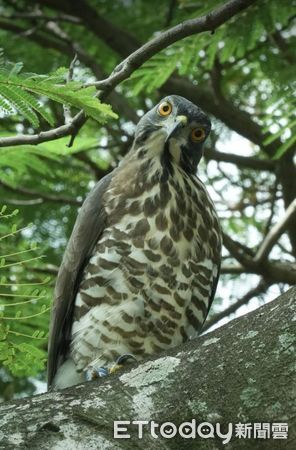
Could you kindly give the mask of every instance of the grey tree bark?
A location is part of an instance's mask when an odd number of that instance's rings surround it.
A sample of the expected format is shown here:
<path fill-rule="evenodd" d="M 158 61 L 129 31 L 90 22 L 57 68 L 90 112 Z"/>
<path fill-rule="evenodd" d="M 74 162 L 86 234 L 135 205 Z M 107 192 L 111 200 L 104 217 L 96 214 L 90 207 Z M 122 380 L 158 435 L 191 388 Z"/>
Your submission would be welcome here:
<path fill-rule="evenodd" d="M 167 353 L 110 377 L 70 388 L 2 404 L 0 414 L 0 449 L 56 450 L 113 449 L 204 449 L 211 450 L 224 448 L 228 450 L 254 449 L 296 449 L 296 443 L 296 286 L 268 304 L 219 328 Z M 236 423 L 250 424 L 257 423 L 288 423 L 288 439 L 274 439 L 272 431 L 270 439 L 234 437 Z M 147 421 L 143 425 L 143 439 L 138 438 L 139 426 L 135 424 L 125 425 L 126 430 L 118 429 L 119 434 L 130 434 L 130 438 L 114 439 L 114 420 Z M 176 424 L 176 430 L 171 428 L 174 438 L 160 437 L 164 433 L 169 434 L 169 425 L 154 429 L 154 438 L 150 431 L 152 419 L 160 425 L 168 421 Z M 224 444 L 229 438 L 220 437 L 217 422 L 221 424 L 221 433 L 230 432 L 229 423 L 233 424 L 232 436 L 228 443 Z M 178 426 L 188 420 L 187 433 L 192 437 L 186 438 L 179 434 Z M 206 421 L 213 425 L 201 425 L 195 438 L 192 430 Z M 187 431 L 183 428 L 183 436 Z"/>

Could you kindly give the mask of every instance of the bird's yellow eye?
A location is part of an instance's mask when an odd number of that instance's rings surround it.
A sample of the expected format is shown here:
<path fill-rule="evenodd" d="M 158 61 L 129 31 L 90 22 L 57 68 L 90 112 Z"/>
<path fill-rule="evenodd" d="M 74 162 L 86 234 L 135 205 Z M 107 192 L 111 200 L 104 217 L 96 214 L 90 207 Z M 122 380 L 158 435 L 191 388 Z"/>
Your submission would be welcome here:
<path fill-rule="evenodd" d="M 171 103 L 165 101 L 161 103 L 158 108 L 158 113 L 162 116 L 168 116 L 172 111 L 172 107 Z"/>
<path fill-rule="evenodd" d="M 206 134 L 203 128 L 199 127 L 196 128 L 192 129 L 191 134 L 191 140 L 194 142 L 199 142 L 205 139 Z"/>

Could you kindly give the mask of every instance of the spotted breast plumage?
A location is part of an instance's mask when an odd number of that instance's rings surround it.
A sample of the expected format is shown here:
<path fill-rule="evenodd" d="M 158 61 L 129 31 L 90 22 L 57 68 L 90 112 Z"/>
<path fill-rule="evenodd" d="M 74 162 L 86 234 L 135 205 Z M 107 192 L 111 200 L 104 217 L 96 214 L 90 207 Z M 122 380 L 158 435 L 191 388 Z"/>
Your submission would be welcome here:
<path fill-rule="evenodd" d="M 50 333 L 48 375 L 49 386 L 63 388 L 97 376 L 102 368 L 111 368 L 122 355 L 130 355 L 138 361 L 195 337 L 201 328 L 207 314 L 215 292 L 219 274 L 221 247 L 221 234 L 214 206 L 202 182 L 196 175 L 197 166 L 202 155 L 202 146 L 210 131 L 210 121 L 202 110 L 184 98 L 173 95 L 167 97 L 141 118 L 137 126 L 133 145 L 130 151 L 115 170 L 100 181 L 86 199 L 80 211 L 65 253 L 57 280 Z"/>

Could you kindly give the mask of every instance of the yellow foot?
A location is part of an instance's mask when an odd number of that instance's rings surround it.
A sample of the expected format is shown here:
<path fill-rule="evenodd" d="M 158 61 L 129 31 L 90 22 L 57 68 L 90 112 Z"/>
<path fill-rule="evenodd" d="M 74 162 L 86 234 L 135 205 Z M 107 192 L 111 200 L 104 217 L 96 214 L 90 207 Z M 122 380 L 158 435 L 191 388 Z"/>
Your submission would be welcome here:
<path fill-rule="evenodd" d="M 109 374 L 113 374 L 122 369 L 124 366 L 120 364 L 115 364 L 115 365 L 111 367 L 108 371 L 109 371 Z"/>
<path fill-rule="evenodd" d="M 129 360 L 137 361 L 135 357 L 131 354 L 124 354 L 117 358 L 114 365 L 109 368 L 110 367 L 95 367 L 97 366 L 92 367 L 85 372 L 85 379 L 88 381 L 107 376 L 115 373 L 123 368 L 124 368 L 126 362 Z"/>
<path fill-rule="evenodd" d="M 128 360 L 132 360 L 136 362 L 137 361 L 135 357 L 131 354 L 124 354 L 117 358 L 117 359 L 114 365 L 108 370 L 109 372 L 109 374 L 113 374 L 122 369 L 125 365 Z"/>

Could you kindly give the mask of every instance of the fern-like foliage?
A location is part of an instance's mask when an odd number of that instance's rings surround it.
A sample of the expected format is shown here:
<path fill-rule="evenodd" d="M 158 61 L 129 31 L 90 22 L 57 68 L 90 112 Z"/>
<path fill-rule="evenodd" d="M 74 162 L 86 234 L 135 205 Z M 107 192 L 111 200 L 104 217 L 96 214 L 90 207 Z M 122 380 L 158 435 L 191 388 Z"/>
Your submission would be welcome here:
<path fill-rule="evenodd" d="M 32 268 L 42 257 L 35 246 L 28 243 L 21 235 L 28 227 L 20 228 L 15 217 L 19 214 L 17 210 L 7 213 L 7 209 L 4 205 L 0 211 L 0 242 L 1 246 L 0 267 L 0 365 L 6 372 L 16 376 L 30 376 L 38 373 L 44 369 L 46 358 L 46 337 L 49 307 L 50 303 L 50 290 L 48 286 L 49 279 L 43 276 L 41 279 L 35 276 Z"/>
<path fill-rule="evenodd" d="M 23 145 L 21 151 L 19 147 L 6 147 L 2 149 L 1 148 L 0 161 L 1 181 L 4 181 L 14 186 L 16 186 L 21 178 L 29 171 L 34 171 L 45 176 L 51 176 L 51 170 L 47 160 L 58 160 L 58 156 L 49 151 L 42 152 L 43 147 L 30 145 Z"/>
<path fill-rule="evenodd" d="M 175 72 L 182 76 L 188 76 L 192 81 L 207 82 L 217 60 L 224 71 L 223 76 L 227 98 L 227 90 L 239 101 L 242 108 L 250 106 L 244 103 L 256 90 L 268 96 L 265 106 L 265 111 L 254 111 L 255 115 L 260 114 L 264 131 L 270 134 L 262 144 L 266 145 L 279 137 L 283 144 L 276 153 L 275 158 L 281 157 L 296 141 L 293 131 L 295 127 L 295 86 L 291 82 L 295 77 L 292 64 L 283 64 L 283 60 L 276 46 L 272 49 L 273 35 L 277 30 L 292 27 L 290 1 L 263 0 L 215 30 L 214 34 L 204 33 L 177 42 L 153 57 L 133 74 L 129 86 L 135 96 L 143 91 L 150 94 L 163 85 L 170 76 Z M 204 6 L 202 2 L 196 2 L 196 10 L 194 2 L 182 0 L 180 6 L 192 9 L 192 17 L 203 14 L 217 7 L 217 1 L 208 1 Z M 270 110 L 276 116 L 280 126 L 278 131 L 274 133 L 270 126 L 274 121 L 270 120 Z M 292 40 L 288 38 L 286 42 L 287 47 L 286 51 L 294 56 L 294 48 Z M 245 86 L 238 83 L 239 78 L 250 87 L 249 93 L 245 91 Z M 248 66 L 249 75 L 244 72 L 244 61 Z M 232 85 L 240 86 L 236 93 L 232 89 Z M 243 23 L 243 33 L 241 28 Z"/>
<path fill-rule="evenodd" d="M 274 159 L 278 159 L 290 149 L 296 142 L 296 135 L 295 131 L 296 125 L 296 99 L 294 93 L 295 93 L 296 83 L 293 83 L 284 87 L 278 93 L 278 89 L 275 89 L 273 94 L 268 102 L 268 113 L 264 117 L 264 121 L 266 125 L 263 131 L 267 132 L 271 130 L 272 132 L 265 140 L 262 144 L 267 145 L 279 138 L 280 138 L 283 143 L 279 147 L 274 155 Z M 278 127 L 278 131 L 274 131 L 274 127 Z"/>
<path fill-rule="evenodd" d="M 230 58 L 235 59 L 241 59 L 258 44 L 258 41 L 268 33 L 274 31 L 280 24 L 285 25 L 288 21 L 290 17 L 289 0 L 285 0 L 280 3 L 275 0 L 270 1 L 265 0 L 258 5 L 255 5 L 240 15 L 240 19 L 236 18 L 220 27 L 216 30 L 214 34 L 205 33 L 182 40 L 177 42 L 153 57 L 135 72 L 132 76 L 134 93 L 138 93 L 143 90 L 147 92 L 151 92 L 162 85 L 175 70 L 181 75 L 197 75 L 199 64 L 203 69 L 210 70 L 213 66 L 216 56 L 218 56 L 221 63 L 227 62 Z M 206 8 L 201 7 L 192 13 L 192 17 L 196 17 L 198 13 L 201 15 L 208 11 L 217 7 L 217 1 L 213 1 L 212 4 L 208 3 Z M 241 24 L 243 20 L 244 33 L 241 33 Z M 182 2 L 185 6 L 187 2 Z"/>
<path fill-rule="evenodd" d="M 52 168 L 49 162 L 62 162 L 64 158 L 75 153 L 79 153 L 93 149 L 97 149 L 98 143 L 98 139 L 81 136 L 77 136 L 74 143 L 71 147 L 67 146 L 68 142 L 68 138 L 61 138 L 56 141 L 50 141 L 35 145 L 22 145 L 20 151 L 20 146 L 11 146 L 1 148 L 0 157 L 0 169 L 1 173 L 0 180 L 10 184 L 12 186 L 16 186 L 22 184 L 22 180 L 26 178 L 28 174 L 34 172 L 47 178 L 53 177 Z M 98 151 L 96 154 L 100 167 L 104 168 L 107 163 L 100 159 Z"/>
<path fill-rule="evenodd" d="M 86 87 L 85 89 L 81 83 L 74 81 L 66 82 L 67 68 L 61 68 L 49 75 L 44 75 L 30 74 L 21 72 L 22 65 L 8 63 L 2 58 L 0 61 L 0 110 L 4 115 L 18 113 L 28 120 L 35 128 L 39 128 L 39 115 L 51 126 L 54 126 L 54 119 L 50 111 L 40 100 L 45 97 L 61 104 L 70 106 L 78 109 L 82 109 L 86 115 L 101 123 L 105 123 L 108 118 L 117 118 L 117 116 L 112 110 L 110 105 L 102 103 L 95 96 L 96 91 L 95 87 Z"/>

